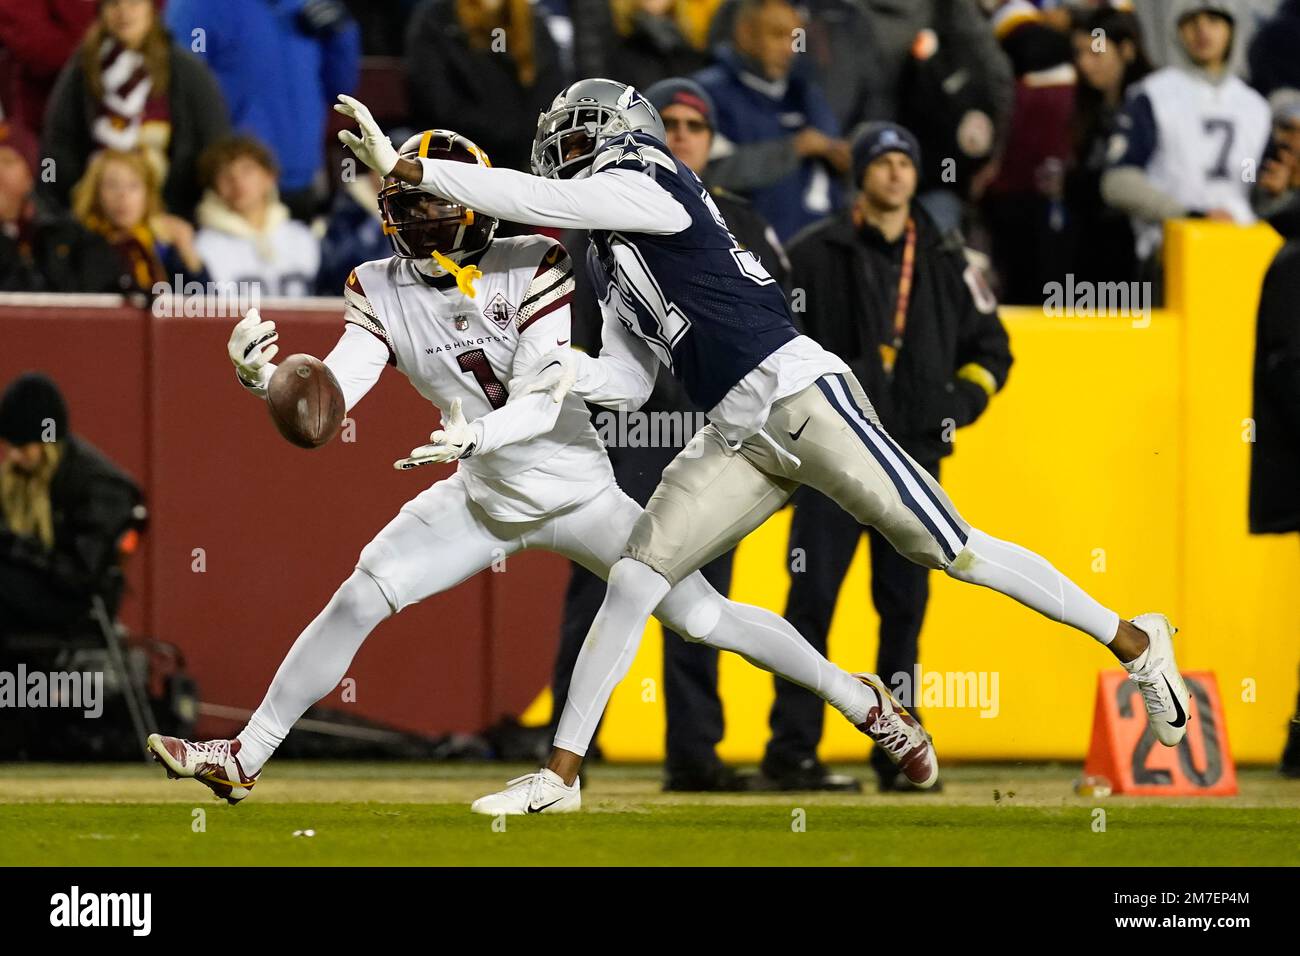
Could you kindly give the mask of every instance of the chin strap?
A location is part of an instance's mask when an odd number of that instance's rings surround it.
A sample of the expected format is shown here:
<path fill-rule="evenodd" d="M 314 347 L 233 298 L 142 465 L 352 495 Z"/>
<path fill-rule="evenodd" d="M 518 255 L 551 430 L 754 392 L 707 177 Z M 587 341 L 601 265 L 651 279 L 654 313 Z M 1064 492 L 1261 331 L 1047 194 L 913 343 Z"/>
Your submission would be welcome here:
<path fill-rule="evenodd" d="M 482 271 L 475 265 L 462 266 L 433 249 L 432 254 L 433 260 L 440 266 L 455 277 L 458 289 L 467 296 L 471 298 L 476 297 L 476 291 L 473 285 L 474 281 L 482 277 Z"/>

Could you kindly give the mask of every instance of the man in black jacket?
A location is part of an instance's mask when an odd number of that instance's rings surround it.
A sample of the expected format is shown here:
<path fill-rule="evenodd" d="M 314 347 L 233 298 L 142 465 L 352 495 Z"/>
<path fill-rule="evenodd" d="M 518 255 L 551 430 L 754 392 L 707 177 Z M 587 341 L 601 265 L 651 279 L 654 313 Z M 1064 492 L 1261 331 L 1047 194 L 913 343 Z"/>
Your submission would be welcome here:
<path fill-rule="evenodd" d="M 126 530 L 141 496 L 137 486 L 94 447 L 69 432 L 67 408 L 55 383 L 40 373 L 25 373 L 10 383 L 0 400 L 0 445 L 6 452 L 0 463 L 0 639 L 10 634 L 60 631 L 87 613 L 91 599 L 105 583 L 105 574 L 117 559 L 118 537 Z M 104 596 L 115 604 L 116 594 Z"/>
<path fill-rule="evenodd" d="M 909 131 L 893 123 L 870 123 L 853 142 L 854 174 L 861 191 L 852 209 L 805 230 L 790 246 L 792 305 L 808 334 L 849 363 L 871 400 L 885 428 L 912 457 L 938 479 L 940 460 L 951 453 L 954 430 L 976 421 L 1005 381 L 1013 359 L 994 301 L 958 238 L 943 235 L 920 207 L 912 203 L 920 160 L 918 143 Z M 792 581 L 785 617 L 823 654 L 840 587 L 863 528 L 830 500 L 806 487 L 797 493 L 791 533 Z M 866 529 L 870 546 L 873 601 L 882 621 L 877 671 L 915 715 L 912 692 L 920 631 L 928 598 L 928 570 L 903 558 L 875 529 Z M 762 765 L 761 785 L 773 789 L 858 789 L 855 779 L 831 774 L 815 757 L 821 735 L 824 702 L 803 688 L 778 679 L 776 700 L 771 715 L 772 735 Z M 907 789 L 907 782 L 879 749 L 871 757 L 883 789 Z"/>
<path fill-rule="evenodd" d="M 1272 262 L 1263 282 L 1258 313 L 1254 381 L 1255 440 L 1251 447 L 1252 458 L 1249 509 L 1249 530 L 1256 534 L 1278 534 L 1300 532 L 1300 321 L 1295 304 L 1300 301 L 1300 196 L 1269 218 L 1269 223 L 1287 240 Z M 1279 767 L 1283 775 L 1300 778 L 1300 696 Z"/>
<path fill-rule="evenodd" d="M 666 789 L 672 791 L 711 791 L 744 789 L 749 783 L 720 761 L 715 749 L 724 734 L 723 709 L 717 690 L 718 649 L 667 635 L 664 645 L 664 694 L 666 710 Z M 668 144 L 676 158 L 700 174 L 706 167 L 713 135 L 713 102 L 705 90 L 692 80 L 673 78 L 656 83 L 644 92 L 664 120 Z M 605 594 L 605 583 L 575 563 L 566 597 L 562 636 L 553 677 L 554 719 L 559 719 L 575 660 Z M 676 434 L 680 441 L 648 445 L 606 443 L 618 485 L 643 507 L 660 481 L 663 471 L 697 429 L 693 426 Z M 747 201 L 722 189 L 710 189 L 714 202 L 742 246 L 751 250 L 784 288 L 789 266 L 773 229 Z M 629 420 L 667 413 L 696 425 L 704 420 L 674 377 L 661 373 L 649 400 L 636 412 L 624 416 L 602 409 L 595 419 L 601 436 L 633 435 Z M 573 308 L 574 345 L 590 352 L 598 351 L 601 318 L 587 278 L 580 270 Z M 729 551 L 700 569 L 708 581 L 723 595 L 729 592 L 734 551 Z M 565 237 L 570 249 L 579 246 Z"/>

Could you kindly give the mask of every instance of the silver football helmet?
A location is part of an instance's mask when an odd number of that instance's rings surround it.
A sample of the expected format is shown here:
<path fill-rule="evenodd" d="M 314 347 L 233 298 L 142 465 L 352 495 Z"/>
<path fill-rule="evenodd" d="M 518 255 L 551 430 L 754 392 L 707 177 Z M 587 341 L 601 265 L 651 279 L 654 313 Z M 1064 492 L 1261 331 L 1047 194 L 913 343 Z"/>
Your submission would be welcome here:
<path fill-rule="evenodd" d="M 549 109 L 539 117 L 531 158 L 533 173 L 546 178 L 568 179 L 588 169 L 599 146 L 609 137 L 635 131 L 644 131 L 662 142 L 666 139 L 666 132 L 657 110 L 633 87 L 610 79 L 592 78 L 575 82 L 557 96 Z"/>

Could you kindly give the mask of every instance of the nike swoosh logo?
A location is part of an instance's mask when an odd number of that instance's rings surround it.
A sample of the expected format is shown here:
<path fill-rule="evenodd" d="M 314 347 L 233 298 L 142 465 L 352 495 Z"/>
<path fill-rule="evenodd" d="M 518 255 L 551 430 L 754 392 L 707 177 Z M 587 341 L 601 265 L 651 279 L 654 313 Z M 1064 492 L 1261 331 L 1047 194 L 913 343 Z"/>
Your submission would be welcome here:
<path fill-rule="evenodd" d="M 557 339 L 557 347 L 561 347 L 567 345 L 569 341 L 568 339 L 561 340 Z"/>
<path fill-rule="evenodd" d="M 1169 691 L 1177 713 L 1177 720 L 1168 722 L 1171 727 L 1178 728 L 1182 727 L 1186 721 L 1186 715 L 1166 676 L 1163 678 Z"/>
<path fill-rule="evenodd" d="M 544 805 L 536 807 L 529 805 L 527 809 L 527 813 L 539 813 L 560 802 L 564 798 L 557 798 L 556 800 Z"/>
<path fill-rule="evenodd" d="M 788 433 L 792 441 L 797 441 L 803 432 L 810 420 L 810 416 L 799 428 L 797 431 Z"/>

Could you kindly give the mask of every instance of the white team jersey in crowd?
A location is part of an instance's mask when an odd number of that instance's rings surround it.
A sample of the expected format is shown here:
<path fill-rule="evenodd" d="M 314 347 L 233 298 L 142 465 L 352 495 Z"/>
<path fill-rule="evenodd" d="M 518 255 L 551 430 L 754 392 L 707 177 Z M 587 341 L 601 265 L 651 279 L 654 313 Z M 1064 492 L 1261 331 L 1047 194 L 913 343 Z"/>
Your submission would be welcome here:
<path fill-rule="evenodd" d="M 391 363 L 408 378 L 417 391 L 444 412 L 459 398 L 467 421 L 482 420 L 484 430 L 482 448 L 459 463 L 459 471 L 474 501 L 496 520 L 529 520 L 560 512 L 592 497 L 614 480 L 607 454 L 589 419 L 585 403 L 575 395 L 566 396 L 556 410 L 548 394 L 529 395 L 502 415 L 490 415 L 507 404 L 507 382 L 530 368 L 544 353 L 569 344 L 573 265 L 560 244 L 546 237 L 537 235 L 496 239 L 477 264 L 483 275 L 474 281 L 476 295 L 472 298 L 459 290 L 451 276 L 432 278 L 420 271 L 413 260 L 396 257 L 360 264 L 346 283 L 347 321 L 367 330 L 387 345 Z M 540 419 L 559 411 L 553 427 L 521 442 L 518 431 L 537 431 Z"/>
<path fill-rule="evenodd" d="M 1157 71 L 1136 84 L 1130 96 L 1146 96 L 1155 124 L 1154 149 L 1144 167 L 1151 184 L 1190 209 L 1203 212 L 1217 207 L 1229 211 L 1238 223 L 1252 223 L 1255 218 L 1249 199 L 1271 132 L 1271 119 L 1266 100 L 1233 74 L 1214 84 L 1198 72 L 1174 66 Z M 1160 244 L 1160 224 L 1136 223 L 1139 255 L 1146 256 Z M 1127 136 L 1141 138 L 1143 130 L 1131 130 Z M 1112 146 L 1118 152 L 1128 144 L 1119 141 Z"/>
<path fill-rule="evenodd" d="M 259 283 L 261 295 L 295 297 L 312 295 L 320 261 L 319 242 L 308 226 L 286 216 L 262 235 L 238 234 L 211 227 L 199 228 L 195 241 L 196 249 L 214 282 Z"/>

